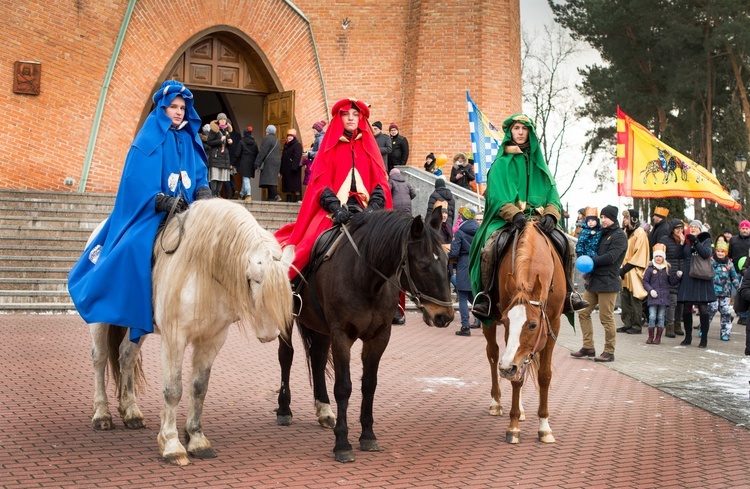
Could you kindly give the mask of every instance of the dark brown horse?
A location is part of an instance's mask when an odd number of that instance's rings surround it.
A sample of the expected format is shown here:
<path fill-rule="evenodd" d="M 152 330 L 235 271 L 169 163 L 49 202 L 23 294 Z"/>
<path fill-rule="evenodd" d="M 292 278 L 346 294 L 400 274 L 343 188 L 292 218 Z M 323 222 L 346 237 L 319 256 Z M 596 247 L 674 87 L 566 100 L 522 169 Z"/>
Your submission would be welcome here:
<path fill-rule="evenodd" d="M 566 281 L 563 265 L 549 238 L 532 222 L 517 236 L 512 248 L 505 254 L 498 268 L 499 297 L 493 297 L 495 317 L 500 319 L 489 327 L 482 328 L 487 343 L 486 352 L 490 364 L 492 385 L 490 415 L 502 415 L 498 374 L 512 382 L 512 407 L 509 415 L 510 423 L 506 432 L 506 442 L 514 444 L 519 442 L 520 435 L 519 420 L 523 419 L 523 409 L 521 405 L 521 389 L 530 365 L 536 370 L 539 389 L 539 405 L 538 412 L 539 424 L 538 435 L 540 442 L 551 443 L 555 441 L 548 420 L 548 396 L 552 374 L 551 365 L 553 351 L 560 326 L 560 322 L 566 291 Z M 497 322 L 504 324 L 506 349 L 501 359 L 496 338 Z"/>
<path fill-rule="evenodd" d="M 340 462 L 353 462 L 355 458 L 348 436 L 347 411 L 352 385 L 350 374 L 350 350 L 357 338 L 363 342 L 362 359 L 363 363 L 360 450 L 378 451 L 379 447 L 373 429 L 373 404 L 379 363 L 391 336 L 391 322 L 397 310 L 400 290 L 405 290 L 420 309 L 427 324 L 445 328 L 454 317 L 447 273 L 447 258 L 435 229 L 424 225 L 421 217 L 414 218 L 394 211 L 379 211 L 356 214 L 347 225 L 347 233 L 330 258 L 322 263 L 300 288 L 302 306 L 296 321 L 304 343 L 312 378 L 318 420 L 323 427 L 333 427 L 336 439 L 334 449 L 335 459 Z M 279 344 L 279 359 L 282 377 L 278 402 L 277 425 L 291 425 L 289 377 L 294 352 L 291 343 L 282 340 Z M 335 378 L 334 393 L 337 405 L 337 416 L 333 416 L 326 386 L 326 368 L 331 352 Z M 430 221 L 440 224 L 439 208 Z"/>

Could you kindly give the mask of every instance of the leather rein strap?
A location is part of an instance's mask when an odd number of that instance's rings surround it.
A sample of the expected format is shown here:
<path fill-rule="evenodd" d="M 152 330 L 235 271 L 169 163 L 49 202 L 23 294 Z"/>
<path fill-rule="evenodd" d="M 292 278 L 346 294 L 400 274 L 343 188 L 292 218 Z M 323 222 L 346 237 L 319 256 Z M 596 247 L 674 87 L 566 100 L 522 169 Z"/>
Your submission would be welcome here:
<path fill-rule="evenodd" d="M 400 282 L 402 272 L 406 277 L 410 289 L 404 291 L 419 309 L 423 308 L 422 303 L 422 299 L 444 307 L 452 307 L 452 302 L 440 300 L 420 292 L 417 288 L 411 276 L 409 269 L 408 245 L 414 242 L 407 240 L 402 247 L 402 252 L 399 266 L 394 277 L 387 277 L 369 263 L 367 263 L 368 267 L 387 282 L 391 283 L 398 289 L 402 289 Z M 346 225 L 342 227 L 350 243 L 358 256 L 362 258 L 361 254 Z"/>

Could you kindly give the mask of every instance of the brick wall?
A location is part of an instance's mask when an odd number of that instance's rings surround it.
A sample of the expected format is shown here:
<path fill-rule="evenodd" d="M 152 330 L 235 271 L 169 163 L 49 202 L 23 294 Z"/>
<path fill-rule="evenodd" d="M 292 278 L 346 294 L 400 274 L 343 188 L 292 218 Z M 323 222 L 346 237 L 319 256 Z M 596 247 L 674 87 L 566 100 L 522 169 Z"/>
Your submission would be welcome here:
<path fill-rule="evenodd" d="M 410 142 L 413 165 L 421 165 L 427 152 L 452 154 L 469 148 L 465 90 L 496 123 L 521 107 L 519 0 L 438 1 L 434 0 L 381 0 L 377 2 L 298 0 L 294 3 L 312 24 L 329 106 L 344 97 L 356 97 L 371 103 L 371 119 L 397 123 Z M 63 185 L 65 177 L 80 178 L 102 84 L 127 5 L 124 0 L 34 0 L 21 4 L 7 4 L 0 39 L 6 48 L 0 51 L 0 105 L 6 117 L 0 129 L 0 188 L 77 190 Z M 206 33 L 225 32 L 259 49 L 280 90 L 296 90 L 295 116 L 304 141 L 312 140 L 312 123 L 328 116 L 308 24 L 282 0 L 226 0 L 219 9 L 215 1 L 138 0 L 109 89 L 88 179 L 87 191 L 114 193 L 129 146 L 150 105 L 150 96 L 182 52 Z M 38 97 L 12 93 L 12 67 L 16 59 L 42 62 L 42 92 Z M 342 28 L 343 19 L 350 20 L 347 29 Z"/>

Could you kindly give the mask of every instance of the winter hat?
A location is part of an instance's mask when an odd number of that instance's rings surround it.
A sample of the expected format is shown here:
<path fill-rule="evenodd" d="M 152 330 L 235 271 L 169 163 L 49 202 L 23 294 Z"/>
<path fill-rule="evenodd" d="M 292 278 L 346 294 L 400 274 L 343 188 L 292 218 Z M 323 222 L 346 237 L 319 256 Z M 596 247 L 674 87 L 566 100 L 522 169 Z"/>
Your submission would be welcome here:
<path fill-rule="evenodd" d="M 252 133 L 253 129 L 254 128 L 250 125 L 248 126 L 247 126 L 246 130 L 250 133 Z"/>
<path fill-rule="evenodd" d="M 476 210 L 474 207 L 468 206 L 463 206 L 459 209 L 459 213 L 464 219 L 471 220 L 475 219 L 476 215 Z"/>
<path fill-rule="evenodd" d="M 225 113 L 219 113 L 217 116 L 217 121 L 221 120 L 223 119 L 228 121 L 228 119 Z"/>
<path fill-rule="evenodd" d="M 729 248 L 729 246 L 727 242 L 725 241 L 718 241 L 716 244 L 715 248 L 718 252 L 718 250 L 722 250 L 726 252 L 728 252 Z"/>
<path fill-rule="evenodd" d="M 445 181 L 443 178 L 438 178 L 435 182 L 435 189 L 442 188 L 443 188 L 446 186 Z"/>
<path fill-rule="evenodd" d="M 588 208 L 580 208 L 577 212 L 585 217 L 586 215 L 586 209 Z"/>
<path fill-rule="evenodd" d="M 382 123 L 379 121 L 374 121 L 372 125 L 376 127 L 378 127 L 378 129 L 382 130 Z"/>
<path fill-rule="evenodd" d="M 390 170 L 389 175 L 393 176 L 394 175 L 399 174 L 401 173 L 399 169 L 395 168 L 394 168 Z"/>
<path fill-rule="evenodd" d="M 690 220 L 689 226 L 695 226 L 699 228 L 702 228 L 703 225 L 701 221 L 699 220 L 692 220 L 691 222 Z"/>
<path fill-rule="evenodd" d="M 657 256 L 662 256 L 662 258 L 666 259 L 666 247 L 664 244 L 658 243 L 653 247 L 653 255 L 654 259 Z"/>
<path fill-rule="evenodd" d="M 684 224 L 682 220 L 678 219 L 672 219 L 670 223 L 672 227 L 672 230 L 682 228 L 684 229 Z"/>
<path fill-rule="evenodd" d="M 317 132 L 322 132 L 323 129 L 327 123 L 324 119 L 313 124 L 312 128 L 315 130 L 319 131 Z"/>
<path fill-rule="evenodd" d="M 600 216 L 606 217 L 611 220 L 616 222 L 617 220 L 618 212 L 618 208 L 617 207 L 612 205 L 608 205 L 603 208 L 600 214 Z"/>
<path fill-rule="evenodd" d="M 389 132 L 391 129 L 395 129 L 397 130 L 399 129 L 395 122 L 391 122 L 389 126 Z"/>
<path fill-rule="evenodd" d="M 591 219 L 598 219 L 599 214 L 598 213 L 598 209 L 594 207 L 587 207 L 584 209 L 579 210 L 579 212 L 585 216 L 585 220 L 587 221 Z"/>
<path fill-rule="evenodd" d="M 268 125 L 266 128 L 266 133 L 275 135 L 276 133 L 276 127 L 273 125 Z"/>
<path fill-rule="evenodd" d="M 629 216 L 631 221 L 635 221 L 639 220 L 639 214 L 637 210 L 633 209 L 627 209 L 627 212 Z"/>
<path fill-rule="evenodd" d="M 211 132 L 210 131 L 210 126 L 209 124 L 205 124 L 202 128 L 202 132 L 205 133 Z"/>
<path fill-rule="evenodd" d="M 745 228 L 750 228 L 750 221 L 746 220 L 744 220 L 740 223 L 739 227 L 740 229 Z"/>
<path fill-rule="evenodd" d="M 669 210 L 665 208 L 661 207 L 656 207 L 654 211 L 653 215 L 656 216 L 663 218 L 667 218 L 669 213 Z"/>
<path fill-rule="evenodd" d="M 436 160 L 436 156 L 435 158 L 434 152 L 433 154 L 432 152 L 428 154 L 425 159 L 431 159 L 433 162 L 433 164 Z"/>
<path fill-rule="evenodd" d="M 295 137 L 297 136 L 297 132 L 296 129 L 292 128 L 290 128 L 287 132 L 287 136 L 290 135 L 291 135 Z"/>

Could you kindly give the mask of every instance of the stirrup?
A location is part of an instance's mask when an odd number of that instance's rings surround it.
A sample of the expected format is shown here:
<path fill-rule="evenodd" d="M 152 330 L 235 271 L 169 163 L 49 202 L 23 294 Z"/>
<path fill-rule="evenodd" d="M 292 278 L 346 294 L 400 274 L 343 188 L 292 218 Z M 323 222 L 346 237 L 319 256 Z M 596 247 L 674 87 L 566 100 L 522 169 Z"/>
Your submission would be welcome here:
<path fill-rule="evenodd" d="M 579 292 L 571 291 L 569 296 L 566 302 L 566 307 L 564 312 L 579 312 L 585 309 L 591 305 L 586 301 L 582 297 Z"/>
<path fill-rule="evenodd" d="M 473 315 L 481 320 L 492 320 L 491 312 L 490 314 L 492 302 L 490 296 L 485 291 L 478 293 L 475 297 L 471 307 L 471 311 Z M 479 300 L 480 298 L 484 298 L 483 300 Z M 486 309 L 482 306 L 486 305 Z"/>
<path fill-rule="evenodd" d="M 293 314 L 293 317 L 298 317 L 301 312 L 302 306 L 303 306 L 303 302 L 301 297 L 299 293 L 293 292 L 292 296 L 293 298 L 293 306 L 292 310 Z"/>

